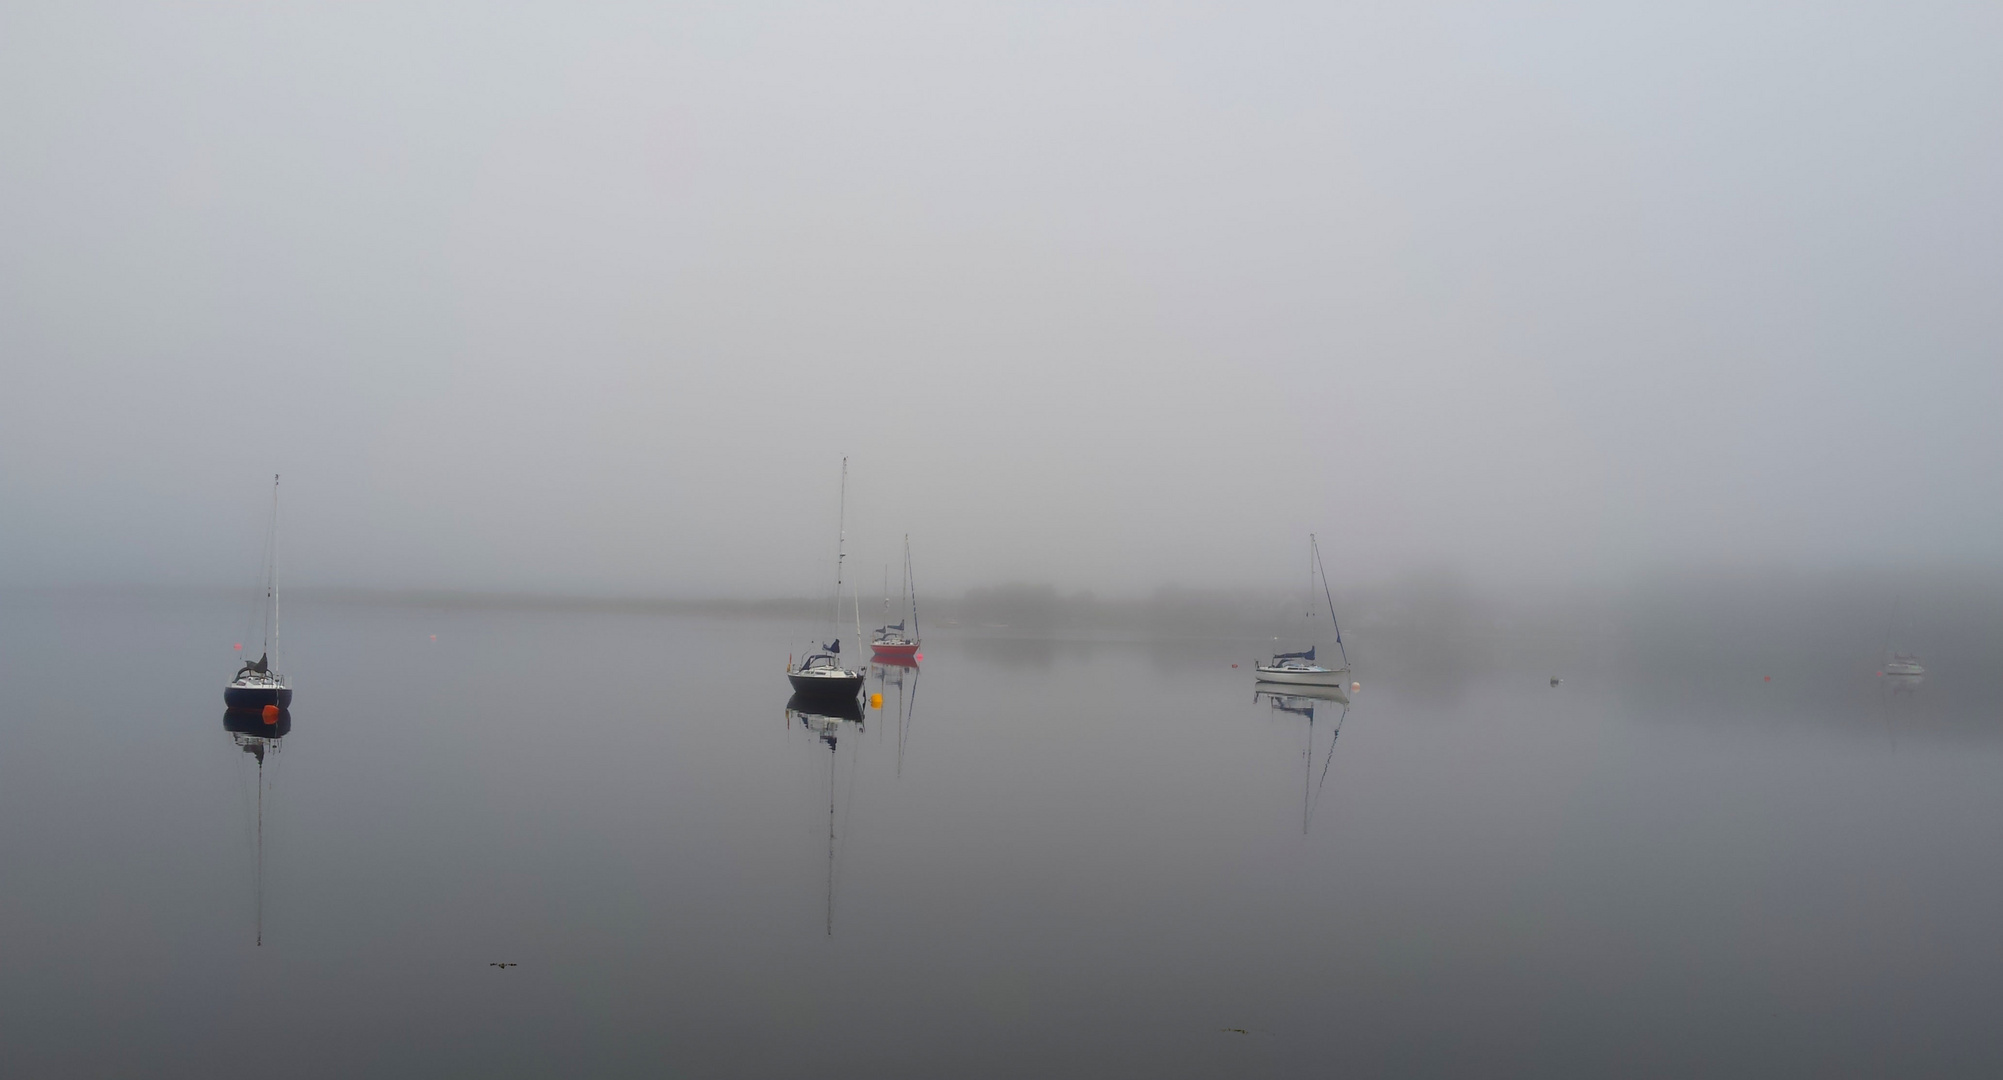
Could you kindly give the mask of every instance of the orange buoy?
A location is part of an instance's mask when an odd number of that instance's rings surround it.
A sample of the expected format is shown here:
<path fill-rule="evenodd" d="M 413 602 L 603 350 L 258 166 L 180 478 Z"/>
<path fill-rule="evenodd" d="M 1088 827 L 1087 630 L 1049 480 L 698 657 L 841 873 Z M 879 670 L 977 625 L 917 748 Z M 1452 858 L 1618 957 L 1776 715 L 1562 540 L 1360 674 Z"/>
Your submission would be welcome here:
<path fill-rule="evenodd" d="M 262 720 L 267 725 L 274 725 L 278 723 L 281 711 L 276 704 L 266 704 L 262 710 Z"/>
<path fill-rule="evenodd" d="M 883 706 L 883 696 L 879 693 L 872 693 L 869 700 L 872 708 L 880 710 Z"/>
<path fill-rule="evenodd" d="M 913 658 L 917 661 L 921 661 L 925 658 L 922 653 L 915 653 Z"/>
<path fill-rule="evenodd" d="M 1360 692 L 1360 681 L 1354 681 L 1351 685 L 1351 692 Z"/>

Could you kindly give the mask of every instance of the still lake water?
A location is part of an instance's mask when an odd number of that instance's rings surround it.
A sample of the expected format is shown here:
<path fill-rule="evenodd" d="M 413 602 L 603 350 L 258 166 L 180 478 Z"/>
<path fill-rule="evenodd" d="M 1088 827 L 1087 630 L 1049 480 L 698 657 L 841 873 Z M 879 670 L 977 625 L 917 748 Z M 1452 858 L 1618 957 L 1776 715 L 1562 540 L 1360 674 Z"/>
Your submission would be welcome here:
<path fill-rule="evenodd" d="M 2003 1068 L 2003 707 L 1977 649 L 1905 689 L 1874 676 L 1871 657 L 1777 653 L 1742 662 L 1614 663 L 1587 646 L 1440 667 L 1360 639 L 1354 704 L 1318 702 L 1314 722 L 1253 696 L 1247 641 L 1065 642 L 929 629 L 923 665 L 833 746 L 787 711 L 782 665 L 799 628 L 777 621 L 301 603 L 288 606 L 285 669 L 297 692 L 291 732 L 264 767 L 261 947 L 256 763 L 224 730 L 221 691 L 244 620 L 233 604 L 13 597 L 0 607 L 0 1066 L 7 1075 L 1112 1075 L 1978 1075 Z"/>

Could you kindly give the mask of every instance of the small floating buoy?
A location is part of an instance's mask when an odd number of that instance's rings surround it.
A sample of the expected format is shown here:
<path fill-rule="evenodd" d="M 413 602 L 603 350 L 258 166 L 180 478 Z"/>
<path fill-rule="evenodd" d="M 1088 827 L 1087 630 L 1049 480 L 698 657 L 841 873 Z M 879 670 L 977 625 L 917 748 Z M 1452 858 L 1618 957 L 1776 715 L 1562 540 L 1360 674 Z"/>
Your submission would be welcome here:
<path fill-rule="evenodd" d="M 1763 680 L 1765 682 L 1771 682 L 1771 676 L 1765 676 Z"/>
<path fill-rule="evenodd" d="M 1550 685 L 1553 687 L 1559 686 L 1562 681 L 1559 677 L 1551 676 L 1549 681 Z"/>
<path fill-rule="evenodd" d="M 1239 668 L 1239 664 L 1234 663 L 1230 666 L 1234 669 Z"/>
<path fill-rule="evenodd" d="M 241 642 L 233 644 L 233 649 L 236 651 L 241 651 L 243 647 Z"/>
<path fill-rule="evenodd" d="M 914 660 L 918 661 L 922 661 L 924 659 L 924 655 L 921 653 L 914 653 Z"/>
<path fill-rule="evenodd" d="M 436 642 L 438 636 L 435 633 L 428 636 L 432 642 Z"/>
<path fill-rule="evenodd" d="M 1354 692 L 1360 691 L 1360 681 L 1354 681 L 1351 685 L 1351 691 Z"/>
<path fill-rule="evenodd" d="M 281 710 L 277 705 L 268 704 L 262 707 L 262 720 L 267 725 L 274 725 L 278 723 Z"/>
<path fill-rule="evenodd" d="M 869 697 L 871 707 L 880 710 L 883 705 L 883 698 L 881 693 L 874 693 Z"/>

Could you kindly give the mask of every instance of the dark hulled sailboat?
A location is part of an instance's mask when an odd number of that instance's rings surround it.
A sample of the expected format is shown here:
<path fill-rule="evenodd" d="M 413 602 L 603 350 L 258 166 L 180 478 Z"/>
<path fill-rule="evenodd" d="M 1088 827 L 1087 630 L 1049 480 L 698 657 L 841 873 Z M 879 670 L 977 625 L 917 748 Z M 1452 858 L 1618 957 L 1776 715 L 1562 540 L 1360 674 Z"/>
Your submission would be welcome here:
<path fill-rule="evenodd" d="M 266 574 L 263 611 L 265 631 L 264 648 L 257 660 L 244 663 L 225 689 L 225 704 L 231 709 L 261 710 L 267 707 L 286 710 L 292 701 L 292 692 L 276 668 L 279 640 L 280 597 L 278 583 L 278 476 L 274 475 L 270 528 L 266 553 Z"/>
<path fill-rule="evenodd" d="M 797 668 L 789 661 L 787 675 L 795 694 L 823 701 L 838 701 L 845 698 L 853 704 L 864 683 L 864 673 L 844 666 L 841 657 L 841 640 L 836 636 L 832 642 L 821 644 L 818 651 L 810 652 Z M 837 573 L 830 626 L 838 629 L 842 573 L 845 556 L 845 502 L 847 465 L 845 456 L 842 463 L 841 503 L 838 529 Z M 860 640 L 859 605 L 856 616 L 857 632 L 855 640 Z"/>

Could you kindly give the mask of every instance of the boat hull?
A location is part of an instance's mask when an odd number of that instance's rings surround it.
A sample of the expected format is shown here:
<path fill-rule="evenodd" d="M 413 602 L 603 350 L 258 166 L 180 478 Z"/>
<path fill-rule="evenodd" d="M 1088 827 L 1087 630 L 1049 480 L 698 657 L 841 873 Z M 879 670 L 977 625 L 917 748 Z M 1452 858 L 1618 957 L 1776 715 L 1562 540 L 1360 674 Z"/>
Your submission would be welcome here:
<path fill-rule="evenodd" d="M 1917 664 L 1895 664 L 1887 664 L 1884 669 L 1884 674 L 1894 676 L 1919 676 L 1925 673 L 1924 668 Z"/>
<path fill-rule="evenodd" d="M 884 657 L 899 658 L 911 658 L 915 656 L 921 645 L 916 642 L 909 643 L 873 643 L 872 648 L 875 655 Z"/>
<path fill-rule="evenodd" d="M 852 700 L 859 694 L 864 682 L 864 676 L 860 673 L 838 676 L 807 675 L 795 672 L 787 676 L 796 695 L 820 701 L 838 700 L 845 697 Z"/>
<path fill-rule="evenodd" d="M 292 692 L 290 688 L 228 686 L 225 691 L 225 705 L 231 709 L 259 709 L 268 705 L 275 705 L 282 709 L 289 708 L 292 698 Z"/>
<path fill-rule="evenodd" d="M 1338 687 L 1343 686 L 1350 672 L 1346 669 L 1335 669 L 1306 670 L 1269 667 L 1261 665 L 1256 667 L 1256 681 L 1288 685 Z"/>

